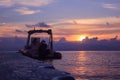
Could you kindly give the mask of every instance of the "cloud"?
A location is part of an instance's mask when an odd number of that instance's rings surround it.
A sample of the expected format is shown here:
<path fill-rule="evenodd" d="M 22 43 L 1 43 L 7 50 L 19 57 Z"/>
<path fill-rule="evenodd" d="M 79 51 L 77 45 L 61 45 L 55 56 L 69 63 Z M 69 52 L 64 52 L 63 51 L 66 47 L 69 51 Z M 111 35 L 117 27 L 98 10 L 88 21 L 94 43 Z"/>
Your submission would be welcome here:
<path fill-rule="evenodd" d="M 103 9 L 104 8 L 113 9 L 119 9 L 118 5 L 114 4 L 102 4 Z"/>
<path fill-rule="evenodd" d="M 40 23 L 36 24 L 37 26 L 42 27 L 49 27 L 51 26 L 43 22 L 38 22 Z"/>
<path fill-rule="evenodd" d="M 25 26 L 30 28 L 33 27 L 42 27 L 47 28 L 52 27 L 44 22 L 40 22 L 34 25 L 27 25 Z"/>
<path fill-rule="evenodd" d="M 61 36 L 66 37 L 67 40 L 74 40 L 81 35 L 92 36 L 100 36 L 100 38 L 111 38 L 111 36 L 113 36 L 117 34 L 119 35 L 120 33 L 120 17 L 99 17 L 101 18 L 96 18 L 80 19 L 66 19 L 53 21 L 52 23 L 48 23 L 53 26 L 54 25 L 53 31 L 54 31 L 55 36 L 58 36 L 56 37 Z"/>
<path fill-rule="evenodd" d="M 40 10 L 29 10 L 31 9 L 24 7 L 20 7 L 22 8 L 15 9 L 14 11 L 18 12 L 22 15 L 26 15 L 35 14 L 40 12 Z"/>
<path fill-rule="evenodd" d="M 93 30 L 86 32 L 90 34 L 91 34 L 95 35 L 94 34 L 98 35 L 111 34 L 119 34 L 120 33 L 120 29 L 110 30 L 112 29 L 105 30 L 107 29 L 103 30 Z"/>
<path fill-rule="evenodd" d="M 3 22 L 1 24 L 0 22 L 0 26 L 3 26 L 7 24 Z"/>
<path fill-rule="evenodd" d="M 120 45 L 120 40 L 118 40 L 116 36 L 113 38 L 108 39 L 110 40 L 102 39 L 104 40 L 99 40 L 99 38 L 98 37 L 94 37 L 92 38 L 86 37 L 83 41 L 79 42 L 81 41 L 77 42 L 75 42 L 65 41 L 67 42 L 63 41 L 65 42 L 59 41 L 60 42 L 55 42 L 54 49 L 61 50 L 94 50 L 92 51 L 97 50 L 102 50 L 100 51 L 107 50 L 111 50 L 109 51 L 116 50 L 120 50 L 119 46 L 120 47 L 119 43 Z"/>
<path fill-rule="evenodd" d="M 67 21 L 58 21 L 58 22 L 53 24 L 53 26 L 58 26 L 62 25 L 60 26 L 65 25 L 76 25 L 78 23 L 75 21 L 70 20 L 72 21 L 67 20 L 69 21 L 65 20 Z"/>
<path fill-rule="evenodd" d="M 17 29 L 16 28 L 15 32 L 21 33 L 28 32 L 24 30 L 25 31 Z"/>
<path fill-rule="evenodd" d="M 120 17 L 106 17 L 102 18 L 103 17 L 99 18 L 92 18 L 88 19 L 90 18 L 86 19 L 68 19 L 60 20 L 56 20 L 56 22 L 54 22 L 50 25 L 57 26 L 71 26 L 69 25 L 74 26 L 86 26 L 89 27 L 87 26 L 93 27 L 94 26 L 99 27 L 103 26 L 101 27 L 107 27 L 112 25 L 112 26 L 116 25 L 114 26 L 119 26 L 120 24 L 119 20 L 120 22 Z"/>
<path fill-rule="evenodd" d="M 46 5 L 53 2 L 55 0 L 0 0 L 0 6 L 10 7 L 11 6 L 18 4 L 24 6 L 37 6 L 35 7 Z"/>
<path fill-rule="evenodd" d="M 14 4 L 14 1 L 8 0 L 0 0 L 0 6 L 10 7 L 11 6 Z"/>

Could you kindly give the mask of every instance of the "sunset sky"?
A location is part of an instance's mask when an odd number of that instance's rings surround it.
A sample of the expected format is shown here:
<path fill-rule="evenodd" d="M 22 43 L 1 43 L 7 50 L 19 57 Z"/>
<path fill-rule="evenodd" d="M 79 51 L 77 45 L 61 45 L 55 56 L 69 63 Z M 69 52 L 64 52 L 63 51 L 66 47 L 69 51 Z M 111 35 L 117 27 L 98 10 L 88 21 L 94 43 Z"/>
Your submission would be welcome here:
<path fill-rule="evenodd" d="M 53 30 L 54 38 L 55 39 L 57 40 L 63 37 L 65 37 L 68 41 L 72 41 L 81 40 L 87 36 L 91 38 L 93 37 L 97 37 L 100 39 L 108 39 L 118 36 L 118 39 L 120 39 L 120 0 L 0 0 L 0 37 L 12 37 L 16 36 L 21 37 L 26 37 L 26 31 L 33 29 L 33 27 L 26 27 L 25 24 L 32 25 L 39 23 L 43 23 L 50 26 L 39 26 L 35 28 L 38 29 L 42 29 L 42 28 L 46 29 L 50 28 Z"/>

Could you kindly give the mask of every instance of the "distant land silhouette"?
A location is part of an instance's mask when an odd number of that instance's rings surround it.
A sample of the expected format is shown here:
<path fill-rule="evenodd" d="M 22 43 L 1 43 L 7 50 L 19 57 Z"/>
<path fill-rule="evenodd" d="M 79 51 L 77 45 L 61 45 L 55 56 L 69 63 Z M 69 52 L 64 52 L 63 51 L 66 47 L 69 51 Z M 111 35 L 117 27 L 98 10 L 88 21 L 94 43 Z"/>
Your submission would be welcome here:
<path fill-rule="evenodd" d="M 71 50 L 69 51 L 75 50 L 73 51 L 78 50 L 89 50 L 94 51 L 98 50 L 96 51 L 100 50 L 103 51 L 101 50 L 106 51 L 104 50 L 108 51 L 106 50 L 111 51 L 116 51 L 114 50 L 119 51 L 120 51 L 120 40 L 117 39 L 117 35 L 115 38 L 112 38 L 108 40 L 104 39 L 105 40 L 98 40 L 98 39 L 97 37 L 91 38 L 86 37 L 83 41 L 72 41 L 74 42 L 70 41 L 67 41 L 64 37 L 60 39 L 60 40 L 56 42 L 55 40 L 54 43 L 54 49 L 57 50 Z M 2 38 L 1 36 L 0 41 L 0 51 L 11 51 L 15 50 L 15 51 L 20 49 L 24 46 L 26 42 L 26 38 L 14 37 Z"/>

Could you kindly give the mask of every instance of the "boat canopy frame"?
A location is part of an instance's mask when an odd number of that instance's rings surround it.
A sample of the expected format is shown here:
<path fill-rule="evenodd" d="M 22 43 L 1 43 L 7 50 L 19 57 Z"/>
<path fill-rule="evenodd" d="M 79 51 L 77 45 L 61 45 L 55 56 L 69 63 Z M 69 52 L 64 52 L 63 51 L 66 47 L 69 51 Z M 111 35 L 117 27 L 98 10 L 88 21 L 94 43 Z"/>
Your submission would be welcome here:
<path fill-rule="evenodd" d="M 26 45 L 29 46 L 31 35 L 35 33 L 48 33 L 46 34 L 50 35 L 50 40 L 49 38 L 50 46 L 50 51 L 53 52 L 53 41 L 52 30 L 50 29 L 46 30 L 32 30 L 28 31 L 28 36 Z"/>

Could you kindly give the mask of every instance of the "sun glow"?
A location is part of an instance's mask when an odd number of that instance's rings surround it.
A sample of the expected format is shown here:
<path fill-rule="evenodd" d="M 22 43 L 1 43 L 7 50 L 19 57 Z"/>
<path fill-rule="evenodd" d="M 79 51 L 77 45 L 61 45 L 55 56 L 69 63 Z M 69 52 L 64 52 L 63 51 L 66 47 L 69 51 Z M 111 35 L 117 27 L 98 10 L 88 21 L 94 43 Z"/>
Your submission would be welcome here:
<path fill-rule="evenodd" d="M 85 36 L 81 36 L 77 39 L 80 41 L 81 41 L 87 37 Z"/>

